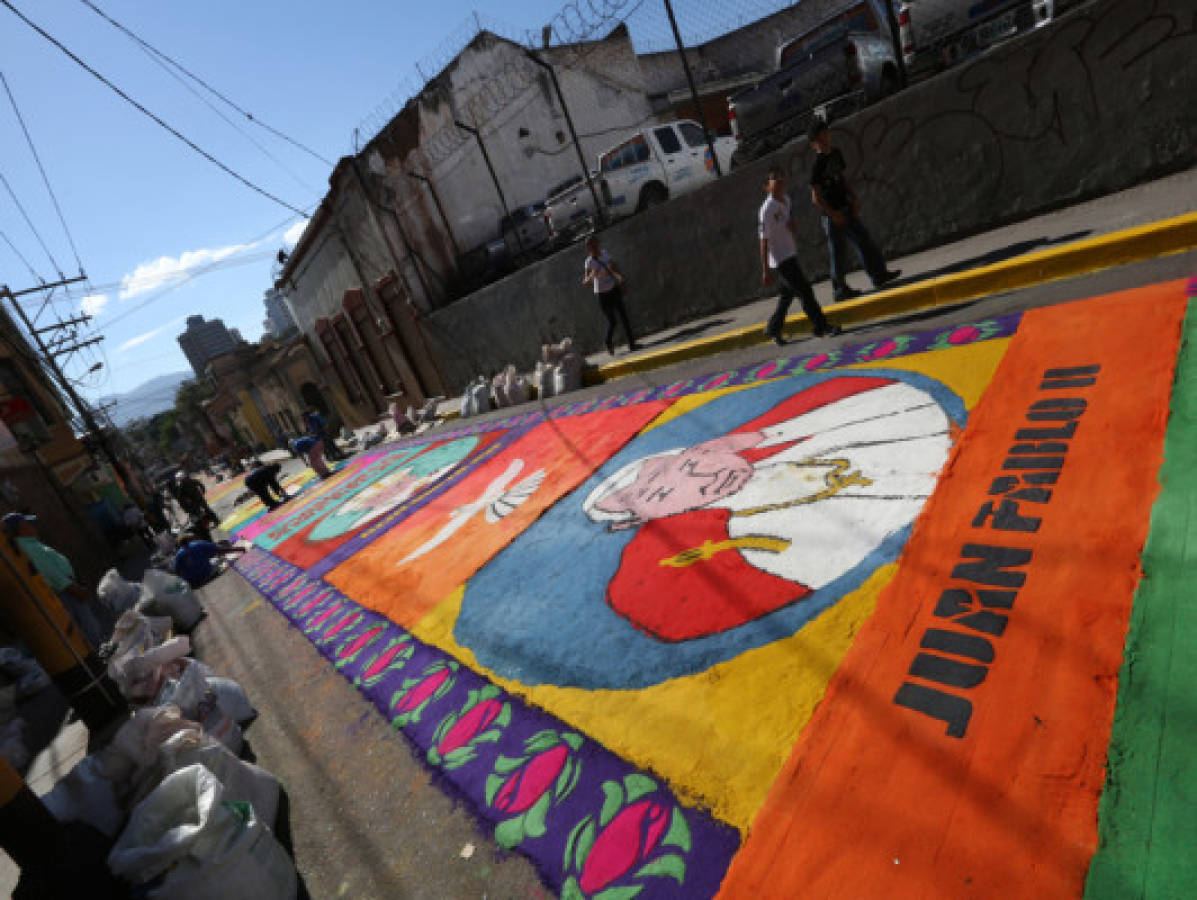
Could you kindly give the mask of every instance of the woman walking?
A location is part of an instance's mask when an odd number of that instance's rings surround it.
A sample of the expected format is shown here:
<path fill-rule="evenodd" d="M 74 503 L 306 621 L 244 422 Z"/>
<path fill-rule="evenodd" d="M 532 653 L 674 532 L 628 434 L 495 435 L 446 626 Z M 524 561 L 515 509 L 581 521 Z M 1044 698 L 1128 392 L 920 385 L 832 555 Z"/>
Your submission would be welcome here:
<path fill-rule="evenodd" d="M 586 242 L 587 256 L 584 265 L 583 285 L 593 282 L 595 293 L 599 301 L 600 308 L 607 320 L 607 328 L 605 342 L 609 354 L 614 355 L 614 337 L 617 314 L 622 325 L 630 353 L 638 350 L 622 298 L 624 278 L 618 267 L 606 251 L 602 249 L 598 238 L 592 235 Z"/>

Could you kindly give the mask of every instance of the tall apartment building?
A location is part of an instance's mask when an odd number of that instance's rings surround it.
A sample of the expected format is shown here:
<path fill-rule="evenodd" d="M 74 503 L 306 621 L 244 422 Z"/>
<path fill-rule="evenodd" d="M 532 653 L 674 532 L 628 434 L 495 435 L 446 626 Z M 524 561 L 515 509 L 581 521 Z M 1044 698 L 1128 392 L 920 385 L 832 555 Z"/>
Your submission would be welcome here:
<path fill-rule="evenodd" d="M 283 298 L 283 292 L 275 287 L 265 292 L 264 299 L 266 311 L 266 318 L 263 324 L 264 331 L 277 337 L 291 330 L 296 329 L 297 325 Z"/>
<path fill-rule="evenodd" d="M 233 352 L 238 344 L 236 338 L 219 318 L 206 321 L 201 314 L 187 317 L 185 331 L 178 336 L 178 342 L 197 377 L 202 377 L 207 362 L 217 356 Z"/>

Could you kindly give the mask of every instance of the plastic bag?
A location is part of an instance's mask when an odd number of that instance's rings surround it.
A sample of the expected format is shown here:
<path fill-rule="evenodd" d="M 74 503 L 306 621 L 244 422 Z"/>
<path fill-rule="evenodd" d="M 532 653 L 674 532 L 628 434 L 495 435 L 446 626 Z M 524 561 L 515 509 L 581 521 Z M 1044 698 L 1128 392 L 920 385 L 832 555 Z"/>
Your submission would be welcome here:
<path fill-rule="evenodd" d="M 147 702 L 159 692 L 166 665 L 190 652 L 190 639 L 186 636 L 179 636 L 156 646 L 146 646 L 145 632 L 148 628 L 148 622 L 141 630 L 137 640 L 118 645 L 108 662 L 108 673 L 126 698 L 135 703 Z"/>
<path fill-rule="evenodd" d="M 155 569 L 147 569 L 143 576 L 142 585 L 163 612 L 170 616 L 176 628 L 182 630 L 191 630 L 202 616 L 202 607 L 187 582 L 177 576 Z"/>
<path fill-rule="evenodd" d="M 491 408 L 489 382 L 484 376 L 480 376 L 478 380 L 472 384 L 468 391 L 471 396 L 471 401 L 475 415 L 489 412 Z"/>
<path fill-rule="evenodd" d="M 216 695 L 218 701 L 223 711 L 238 723 L 243 724 L 256 718 L 257 712 L 252 705 L 241 685 L 232 679 L 205 674 L 206 680 L 208 685 Z"/>
<path fill-rule="evenodd" d="M 260 819 L 272 828 L 277 815 L 280 793 L 280 783 L 272 774 L 253 764 L 240 759 L 221 744 L 198 730 L 184 730 L 173 735 L 161 745 L 159 755 L 162 778 L 189 765 L 201 764 L 215 775 L 223 786 L 226 800 L 249 802 Z"/>
<path fill-rule="evenodd" d="M 128 825 L 107 857 L 112 872 L 142 885 L 165 873 L 164 879 L 147 896 L 187 900 L 191 898 L 244 897 L 256 900 L 288 900 L 297 894 L 297 877 L 291 861 L 249 803 L 224 800 L 225 790 L 216 776 L 202 765 L 190 765 L 171 774 L 132 811 Z"/>
<path fill-rule="evenodd" d="M 186 720 L 176 706 L 140 708 L 119 729 L 108 744 L 95 755 L 102 774 L 112 782 L 119 797 L 126 795 L 156 762 L 160 745 L 173 734 L 186 729 L 198 728 L 196 723 Z"/>
<path fill-rule="evenodd" d="M 116 568 L 108 570 L 101 579 L 97 587 L 96 593 L 98 597 L 109 609 L 114 615 L 118 616 L 134 606 L 141 597 L 141 588 L 139 584 L 127 581 L 120 574 Z"/>
<path fill-rule="evenodd" d="M 25 724 L 22 718 L 14 718 L 0 727 L 0 756 L 16 769 L 23 770 L 30 762 L 31 756 L 25 741 Z"/>
<path fill-rule="evenodd" d="M 529 387 L 525 378 L 518 373 L 514 365 L 508 365 L 504 374 L 505 391 L 509 404 L 513 406 L 529 402 Z"/>
<path fill-rule="evenodd" d="M 15 647 L 2 647 L 0 651 L 0 669 L 16 683 L 16 698 L 19 701 L 42 691 L 51 686 L 51 680 L 36 659 L 26 652 Z"/>
<path fill-rule="evenodd" d="M 553 371 L 551 365 L 547 365 L 542 362 L 538 361 L 533 374 L 533 385 L 537 392 L 538 399 L 542 400 L 547 398 L 553 396 Z"/>
<path fill-rule="evenodd" d="M 79 821 L 91 825 L 111 838 L 116 836 L 125 820 L 125 812 L 121 809 L 113 782 L 105 776 L 102 763 L 94 756 L 86 756 L 41 799 L 44 804 L 60 823 Z"/>
<path fill-rule="evenodd" d="M 157 700 L 157 705 L 172 704 L 178 706 L 183 716 L 199 724 L 206 733 L 223 744 L 235 753 L 239 753 L 243 743 L 242 732 L 232 717 L 221 706 L 216 694 L 209 685 L 202 669 L 192 661 L 188 660 L 179 678 L 166 678 Z"/>

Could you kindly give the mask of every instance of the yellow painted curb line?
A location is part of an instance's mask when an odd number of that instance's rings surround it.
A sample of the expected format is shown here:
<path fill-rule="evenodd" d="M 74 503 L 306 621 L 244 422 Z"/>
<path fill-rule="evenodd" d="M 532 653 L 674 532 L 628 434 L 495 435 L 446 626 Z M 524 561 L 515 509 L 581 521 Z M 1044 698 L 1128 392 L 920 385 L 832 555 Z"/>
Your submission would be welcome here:
<path fill-rule="evenodd" d="M 864 298 L 835 305 L 833 318 L 837 324 L 856 324 L 912 312 L 969 301 L 997 293 L 1076 276 L 1197 248 L 1197 213 L 1192 213 L 1031 253 L 986 266 L 874 293 Z M 767 342 L 762 325 L 753 325 L 586 370 L 586 384 L 595 384 L 735 349 L 741 349 Z M 809 322 L 804 314 L 790 316 L 785 322 L 789 330 L 810 331 Z"/>

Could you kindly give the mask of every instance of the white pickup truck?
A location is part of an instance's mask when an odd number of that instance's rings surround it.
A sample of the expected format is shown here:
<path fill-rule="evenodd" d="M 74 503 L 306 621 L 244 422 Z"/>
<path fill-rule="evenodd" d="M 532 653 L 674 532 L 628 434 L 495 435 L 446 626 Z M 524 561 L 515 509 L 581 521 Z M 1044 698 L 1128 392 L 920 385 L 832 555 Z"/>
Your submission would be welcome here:
<path fill-rule="evenodd" d="M 693 121 L 682 120 L 642 129 L 599 156 L 597 189 L 609 219 L 618 219 L 699 187 L 716 177 L 706 137 L 701 127 Z M 584 179 L 578 184 L 548 199 L 548 217 L 556 231 L 576 230 L 579 223 L 594 220 L 593 197 Z M 727 172 L 736 143 L 732 137 L 718 137 L 713 142 L 722 172 Z"/>

